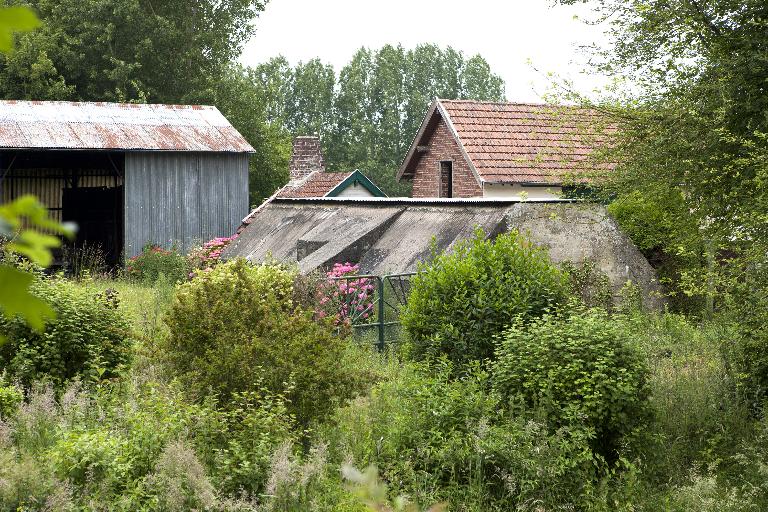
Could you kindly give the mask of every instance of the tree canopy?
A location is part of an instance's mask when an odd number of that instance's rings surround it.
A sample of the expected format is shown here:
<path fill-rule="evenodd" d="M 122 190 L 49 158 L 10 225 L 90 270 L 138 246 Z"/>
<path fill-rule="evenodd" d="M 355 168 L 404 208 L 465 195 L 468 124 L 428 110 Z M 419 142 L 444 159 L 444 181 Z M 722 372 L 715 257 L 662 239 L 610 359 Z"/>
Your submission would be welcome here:
<path fill-rule="evenodd" d="M 422 121 L 428 106 L 434 97 L 450 99 L 504 100 L 504 82 L 478 54 L 466 60 L 460 51 L 426 43 L 408 51 L 401 46 L 386 45 L 377 50 L 361 47 L 337 75 L 332 67 L 316 59 L 291 67 L 283 57 L 277 57 L 256 67 L 255 72 L 268 103 L 266 107 L 270 119 L 281 121 L 293 135 L 317 134 L 321 136 L 329 168 L 333 170 L 359 169 L 366 173 L 389 195 L 408 194 L 408 186 L 395 182 L 395 174 Z"/>
<path fill-rule="evenodd" d="M 754 256 L 764 263 L 768 239 L 768 53 L 768 4 L 760 0 L 637 0 L 630 2 L 618 0 L 599 0 L 591 3 L 597 11 L 596 23 L 608 26 L 610 44 L 592 55 L 596 71 L 622 80 L 626 84 L 621 93 L 600 99 L 622 127 L 610 157 L 619 164 L 611 191 L 619 196 L 640 192 L 650 208 L 636 208 L 637 212 L 655 210 L 673 230 L 660 248 L 673 257 L 682 257 L 709 274 L 706 293 L 711 293 L 714 270 L 731 273 L 736 269 L 749 269 L 755 266 L 723 264 L 713 268 L 713 259 L 735 262 L 733 255 Z M 691 278 L 689 285 L 703 280 Z"/>

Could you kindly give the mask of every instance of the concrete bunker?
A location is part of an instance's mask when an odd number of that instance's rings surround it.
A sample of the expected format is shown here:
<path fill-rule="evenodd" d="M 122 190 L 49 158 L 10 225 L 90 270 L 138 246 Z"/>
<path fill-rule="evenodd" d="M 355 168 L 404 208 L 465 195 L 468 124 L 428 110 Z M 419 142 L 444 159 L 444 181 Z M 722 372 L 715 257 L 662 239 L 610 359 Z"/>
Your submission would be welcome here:
<path fill-rule="evenodd" d="M 328 268 L 338 262 L 358 262 L 362 272 L 379 275 L 415 271 L 419 262 L 428 259 L 433 247 L 449 251 L 456 242 L 469 237 L 478 225 L 491 237 L 516 229 L 525 234 L 535 243 L 547 248 L 553 261 L 578 263 L 591 260 L 609 279 L 615 294 L 630 280 L 640 287 L 648 305 L 655 307 L 662 305 L 661 289 L 651 266 L 601 205 L 567 200 L 526 201 L 471 199 L 413 199 L 409 198 L 353 199 L 335 198 L 289 199 L 277 198 L 263 205 L 246 218 L 240 232 L 240 237 L 227 248 L 224 258 L 244 257 L 253 262 L 263 262 L 271 257 L 284 262 L 296 262 L 303 273 Z"/>

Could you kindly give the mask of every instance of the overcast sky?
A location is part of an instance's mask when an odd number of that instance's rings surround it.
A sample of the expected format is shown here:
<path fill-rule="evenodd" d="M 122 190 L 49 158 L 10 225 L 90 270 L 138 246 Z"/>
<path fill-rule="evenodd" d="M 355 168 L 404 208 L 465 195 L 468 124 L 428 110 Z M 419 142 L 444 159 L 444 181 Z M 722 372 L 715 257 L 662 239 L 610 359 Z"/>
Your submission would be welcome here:
<path fill-rule="evenodd" d="M 256 22 L 257 33 L 245 48 L 240 61 L 247 65 L 255 65 L 281 53 L 293 64 L 316 57 L 333 65 L 337 73 L 351 58 L 357 48 L 364 46 L 374 49 L 388 43 L 411 48 L 420 43 L 436 43 L 442 46 L 450 45 L 464 53 L 466 58 L 479 52 L 489 62 L 491 69 L 506 81 L 507 98 L 511 101 L 537 101 L 549 89 L 546 73 L 553 72 L 572 80 L 580 92 L 587 93 L 601 84 L 599 79 L 581 74 L 585 60 L 577 46 L 602 41 L 601 29 L 583 24 L 582 18 L 590 18 L 590 9 L 582 5 L 573 7 L 553 6 L 549 0 L 271 0 Z"/>

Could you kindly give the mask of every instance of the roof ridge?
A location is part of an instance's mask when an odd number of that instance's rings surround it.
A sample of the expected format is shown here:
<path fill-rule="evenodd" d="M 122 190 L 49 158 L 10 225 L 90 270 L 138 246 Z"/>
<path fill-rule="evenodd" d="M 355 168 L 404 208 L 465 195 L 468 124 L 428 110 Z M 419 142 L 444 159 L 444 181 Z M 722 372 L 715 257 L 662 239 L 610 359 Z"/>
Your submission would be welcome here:
<path fill-rule="evenodd" d="M 108 106 L 127 107 L 131 108 L 138 107 L 159 107 L 185 109 L 191 109 L 204 108 L 217 109 L 216 105 L 192 104 L 177 104 L 155 103 L 135 103 L 119 102 L 97 101 L 81 101 L 59 100 L 34 100 L 12 99 L 1 99 L 0 104 L 20 104 L 43 105 L 59 104 L 76 105 L 85 105 Z"/>
<path fill-rule="evenodd" d="M 522 106 L 561 107 L 586 109 L 593 108 L 577 105 L 572 105 L 538 102 L 521 102 L 499 101 L 483 100 L 461 99 L 447 99 L 437 98 L 437 101 L 444 103 L 471 103 L 478 104 L 499 105 Z"/>

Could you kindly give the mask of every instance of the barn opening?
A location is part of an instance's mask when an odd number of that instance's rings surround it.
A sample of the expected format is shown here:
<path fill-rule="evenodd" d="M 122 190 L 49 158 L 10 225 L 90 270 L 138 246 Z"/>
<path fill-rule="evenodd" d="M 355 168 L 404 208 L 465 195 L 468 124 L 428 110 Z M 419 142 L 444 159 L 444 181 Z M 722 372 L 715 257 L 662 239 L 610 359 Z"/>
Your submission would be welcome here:
<path fill-rule="evenodd" d="M 60 222 L 74 222 L 79 226 L 75 240 L 65 240 L 65 247 L 71 249 L 98 248 L 108 265 L 113 266 L 119 263 L 123 251 L 125 154 L 121 152 L 69 150 L 45 151 L 22 150 L 18 151 L 0 151 L 0 204 L 28 194 L 34 195 L 48 207 L 51 217 Z M 62 265 L 63 249 L 55 253 L 58 265 Z"/>

